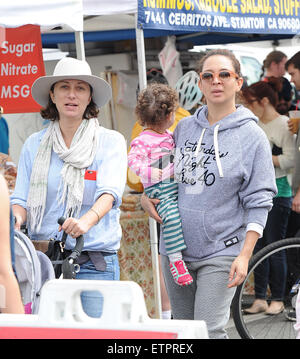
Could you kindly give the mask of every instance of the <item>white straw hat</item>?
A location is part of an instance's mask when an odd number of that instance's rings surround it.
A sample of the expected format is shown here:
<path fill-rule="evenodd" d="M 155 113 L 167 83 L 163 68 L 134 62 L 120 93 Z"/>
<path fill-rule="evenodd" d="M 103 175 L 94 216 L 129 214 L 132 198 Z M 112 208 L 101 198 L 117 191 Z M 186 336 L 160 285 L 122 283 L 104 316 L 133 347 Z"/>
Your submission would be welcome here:
<path fill-rule="evenodd" d="M 49 93 L 52 85 L 57 82 L 66 79 L 71 79 L 82 80 L 88 83 L 93 89 L 92 97 L 97 106 L 100 107 L 106 104 L 110 99 L 112 95 L 111 86 L 104 80 L 99 77 L 92 75 L 90 67 L 86 61 L 74 59 L 75 58 L 67 57 L 62 59 L 57 63 L 52 76 L 43 76 L 37 79 L 33 84 L 31 89 L 32 95 L 35 101 L 45 108 L 48 104 L 49 98 Z"/>

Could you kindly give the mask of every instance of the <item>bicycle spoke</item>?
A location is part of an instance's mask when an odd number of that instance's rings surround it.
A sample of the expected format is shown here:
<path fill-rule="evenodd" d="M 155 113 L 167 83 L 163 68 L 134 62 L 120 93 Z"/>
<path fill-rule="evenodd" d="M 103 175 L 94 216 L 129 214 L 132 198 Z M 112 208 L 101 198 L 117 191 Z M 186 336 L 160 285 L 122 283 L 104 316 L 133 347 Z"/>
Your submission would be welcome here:
<path fill-rule="evenodd" d="M 255 295 L 260 292 L 259 298 L 264 298 L 265 295 L 269 305 L 272 297 L 271 289 L 280 283 L 284 283 L 287 275 L 287 268 L 284 267 L 280 274 L 282 278 L 278 280 L 278 276 L 267 283 L 262 282 L 268 270 L 268 265 L 286 257 L 287 250 L 291 253 L 295 251 L 296 258 L 299 258 L 300 248 L 300 238 L 291 238 L 273 243 L 254 255 L 249 264 L 249 272 L 243 284 L 238 287 L 232 306 L 233 319 L 237 330 L 242 338 L 267 339 L 296 339 L 296 333 L 294 327 L 295 322 L 287 319 L 286 315 L 291 308 L 291 296 L 288 296 L 292 285 L 291 281 L 287 281 L 287 287 L 285 291 L 284 298 L 285 310 L 277 315 L 268 315 L 263 312 L 255 314 L 245 314 L 244 309 L 251 307 L 255 299 Z M 278 296 L 272 300 L 282 301 Z M 300 274 L 300 260 L 299 263 L 299 270 L 298 277 Z M 257 285 L 261 282 L 261 286 Z M 268 283 L 270 286 L 266 287 Z M 258 276 L 262 273 L 261 277 Z"/>

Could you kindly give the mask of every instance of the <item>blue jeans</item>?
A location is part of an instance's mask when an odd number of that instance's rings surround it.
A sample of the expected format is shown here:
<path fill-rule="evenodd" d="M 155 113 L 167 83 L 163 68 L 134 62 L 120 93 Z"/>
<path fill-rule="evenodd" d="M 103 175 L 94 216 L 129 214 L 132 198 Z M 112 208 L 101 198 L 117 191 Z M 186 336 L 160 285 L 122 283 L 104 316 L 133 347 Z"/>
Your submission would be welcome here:
<path fill-rule="evenodd" d="M 81 265 L 79 273 L 78 272 L 75 279 L 92 280 L 120 280 L 120 274 L 118 258 L 118 254 L 103 254 L 106 262 L 107 266 L 105 271 L 100 271 L 96 269 L 91 260 Z M 101 316 L 103 307 L 103 297 L 99 291 L 83 291 L 81 294 L 81 300 L 83 309 L 85 313 L 89 316 L 94 318 L 98 318 Z"/>
<path fill-rule="evenodd" d="M 255 297 L 259 299 L 266 299 L 267 288 L 269 283 L 271 294 L 271 300 L 280 301 L 284 299 L 287 274 L 287 260 L 285 251 L 279 251 L 278 253 L 274 254 L 266 260 L 263 261 L 254 271 L 255 293 Z M 291 198 L 277 197 L 273 199 L 273 207 L 269 214 L 262 238 L 258 239 L 254 250 L 254 254 L 267 245 L 285 238 L 290 210 Z"/>

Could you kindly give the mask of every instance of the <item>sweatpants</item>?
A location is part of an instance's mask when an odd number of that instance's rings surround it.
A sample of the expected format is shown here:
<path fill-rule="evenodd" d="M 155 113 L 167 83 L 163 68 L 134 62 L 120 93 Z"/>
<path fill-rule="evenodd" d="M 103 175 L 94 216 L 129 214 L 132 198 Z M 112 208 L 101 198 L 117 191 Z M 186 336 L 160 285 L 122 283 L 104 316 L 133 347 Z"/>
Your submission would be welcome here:
<path fill-rule="evenodd" d="M 167 254 L 169 254 L 182 251 L 187 247 L 184 241 L 181 220 L 177 204 L 178 194 L 178 184 L 172 179 L 167 182 L 160 182 L 156 184 L 149 187 L 145 188 L 145 192 L 149 198 L 153 198 L 161 200 L 156 207 L 156 209 L 163 222 L 162 225 L 162 231 L 163 235 L 162 237 L 164 241 Z"/>
<path fill-rule="evenodd" d="M 161 254 L 162 267 L 166 286 L 171 305 L 172 314 L 174 319 L 195 320 L 202 320 L 206 322 L 208 333 L 210 339 L 227 339 L 228 337 L 225 328 L 229 320 L 230 314 L 230 306 L 235 293 L 236 287 L 232 288 L 227 288 L 229 274 L 232 262 L 236 257 L 221 256 L 195 262 L 186 262 L 189 272 L 193 278 L 193 282 L 191 285 L 182 287 L 177 285 L 173 279 L 169 267 L 169 259 L 165 256 Z"/>

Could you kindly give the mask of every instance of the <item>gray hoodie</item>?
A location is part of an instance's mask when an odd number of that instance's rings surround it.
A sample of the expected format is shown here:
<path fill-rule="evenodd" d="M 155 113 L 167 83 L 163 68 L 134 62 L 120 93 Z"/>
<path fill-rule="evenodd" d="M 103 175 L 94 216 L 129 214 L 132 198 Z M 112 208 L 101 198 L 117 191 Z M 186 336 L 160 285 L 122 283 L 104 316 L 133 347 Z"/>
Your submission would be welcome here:
<path fill-rule="evenodd" d="M 185 261 L 196 261 L 207 256 L 230 255 L 235 256 L 239 254 L 245 237 L 246 227 L 248 223 L 256 223 L 265 228 L 268 212 L 272 207 L 272 198 L 277 192 L 274 170 L 269 142 L 264 132 L 257 124 L 257 119 L 252 112 L 242 106 L 237 106 L 237 110 L 212 126 L 207 122 L 207 107 L 204 106 L 193 115 L 180 121 L 174 133 L 176 145 L 175 164 L 175 177 L 178 183 L 178 206 L 182 220 L 183 232 L 187 248 L 182 254 Z M 161 253 L 165 254 L 163 242 L 161 240 Z"/>

